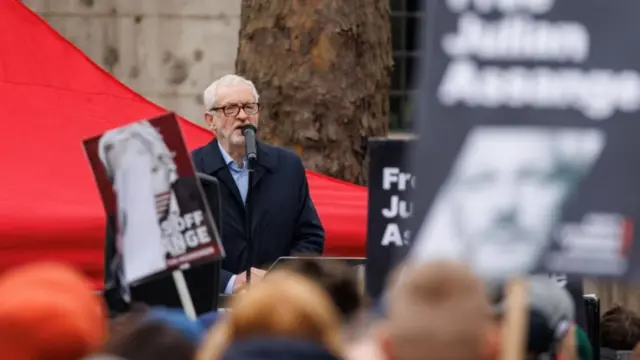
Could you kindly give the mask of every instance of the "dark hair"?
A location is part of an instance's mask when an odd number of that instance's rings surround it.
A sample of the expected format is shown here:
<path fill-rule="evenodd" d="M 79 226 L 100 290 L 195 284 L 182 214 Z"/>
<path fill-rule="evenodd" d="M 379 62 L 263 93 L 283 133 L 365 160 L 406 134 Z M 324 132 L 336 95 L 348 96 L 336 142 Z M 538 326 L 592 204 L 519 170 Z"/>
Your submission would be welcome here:
<path fill-rule="evenodd" d="M 600 331 L 601 347 L 608 348 L 614 350 L 618 350 L 631 351 L 640 341 L 640 317 L 634 312 L 621 306 L 616 305 L 603 314 L 600 325 Z"/>
<path fill-rule="evenodd" d="M 324 261 L 312 258 L 303 258 L 291 262 L 283 266 L 284 269 L 300 274 L 312 280 L 328 293 L 332 301 L 339 311 L 343 321 L 347 321 L 358 312 L 362 305 L 363 300 L 359 290 L 357 274 L 355 270 L 345 262 L 339 261 Z"/>
<path fill-rule="evenodd" d="M 194 358 L 197 350 L 192 341 L 170 326 L 160 321 L 151 321 L 146 318 L 146 311 L 141 310 L 136 312 L 124 315 L 116 319 L 112 324 L 112 334 L 102 349 L 102 353 L 117 356 L 129 360 L 152 360 L 156 359 L 179 360 L 190 360 Z"/>

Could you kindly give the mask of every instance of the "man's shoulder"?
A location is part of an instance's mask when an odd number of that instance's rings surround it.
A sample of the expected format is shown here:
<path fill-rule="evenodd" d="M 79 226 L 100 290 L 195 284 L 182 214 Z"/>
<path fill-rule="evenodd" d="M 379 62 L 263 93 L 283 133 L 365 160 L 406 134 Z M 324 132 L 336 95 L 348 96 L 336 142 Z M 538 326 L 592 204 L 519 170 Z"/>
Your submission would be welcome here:
<path fill-rule="evenodd" d="M 196 169 L 200 171 L 203 169 L 207 158 L 211 158 L 215 156 L 215 149 L 218 148 L 211 145 L 216 143 L 214 139 L 208 143 L 195 149 L 191 151 L 190 155 Z"/>
<path fill-rule="evenodd" d="M 279 165 L 285 165 L 298 164 L 296 163 L 302 164 L 302 161 L 299 155 L 295 152 L 289 149 L 283 147 L 272 145 L 265 143 L 259 143 L 262 150 L 266 152 L 271 156 L 277 159 Z"/>
<path fill-rule="evenodd" d="M 196 158 L 200 158 L 208 145 L 209 144 L 205 144 L 205 145 L 199 147 L 191 151 L 191 157 L 195 160 Z"/>

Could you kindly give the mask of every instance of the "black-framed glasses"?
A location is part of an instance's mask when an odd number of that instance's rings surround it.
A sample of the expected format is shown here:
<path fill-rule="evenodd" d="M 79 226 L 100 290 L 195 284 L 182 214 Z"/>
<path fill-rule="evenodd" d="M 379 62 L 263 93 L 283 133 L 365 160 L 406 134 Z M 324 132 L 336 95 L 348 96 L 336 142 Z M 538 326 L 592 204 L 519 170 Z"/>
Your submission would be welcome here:
<path fill-rule="evenodd" d="M 258 113 L 260 109 L 260 103 L 247 103 L 245 104 L 230 104 L 220 107 L 215 107 L 210 110 L 216 111 L 221 110 L 225 116 L 237 116 L 241 109 L 248 115 L 254 115 Z"/>

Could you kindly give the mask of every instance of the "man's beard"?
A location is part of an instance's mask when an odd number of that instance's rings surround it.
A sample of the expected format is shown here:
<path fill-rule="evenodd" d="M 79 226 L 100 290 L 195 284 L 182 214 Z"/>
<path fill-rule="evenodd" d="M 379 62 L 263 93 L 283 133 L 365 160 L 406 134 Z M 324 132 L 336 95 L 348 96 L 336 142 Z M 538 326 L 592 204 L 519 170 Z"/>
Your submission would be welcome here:
<path fill-rule="evenodd" d="M 228 134 L 227 138 L 230 144 L 233 145 L 237 146 L 244 145 L 245 141 L 245 137 L 242 133 L 242 129 L 240 128 L 236 128 Z"/>

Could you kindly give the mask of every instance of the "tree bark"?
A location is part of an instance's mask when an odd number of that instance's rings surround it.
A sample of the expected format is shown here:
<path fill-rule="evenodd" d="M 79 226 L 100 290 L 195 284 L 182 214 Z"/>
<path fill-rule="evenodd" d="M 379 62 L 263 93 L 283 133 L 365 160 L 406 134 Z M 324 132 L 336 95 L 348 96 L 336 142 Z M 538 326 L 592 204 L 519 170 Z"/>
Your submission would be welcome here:
<path fill-rule="evenodd" d="M 363 165 L 367 151 L 367 138 L 374 136 L 386 136 L 388 129 L 390 73 L 392 64 L 388 0 L 242 0 L 240 40 L 236 61 L 236 72 L 254 82 L 260 94 L 260 103 L 264 105 L 260 118 L 260 138 L 268 142 L 298 150 L 307 168 L 351 182 L 364 184 L 367 168 Z"/>

